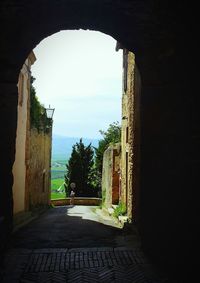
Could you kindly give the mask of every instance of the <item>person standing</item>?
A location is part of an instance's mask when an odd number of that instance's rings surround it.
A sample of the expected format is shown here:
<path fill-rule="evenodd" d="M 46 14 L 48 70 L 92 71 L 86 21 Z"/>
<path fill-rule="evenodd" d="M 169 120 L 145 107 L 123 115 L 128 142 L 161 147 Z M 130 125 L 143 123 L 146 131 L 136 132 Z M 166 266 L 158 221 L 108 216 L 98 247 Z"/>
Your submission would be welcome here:
<path fill-rule="evenodd" d="M 70 205 L 74 205 L 75 190 L 76 185 L 74 184 L 76 183 L 71 183 L 70 186 L 71 189 L 70 194 Z"/>

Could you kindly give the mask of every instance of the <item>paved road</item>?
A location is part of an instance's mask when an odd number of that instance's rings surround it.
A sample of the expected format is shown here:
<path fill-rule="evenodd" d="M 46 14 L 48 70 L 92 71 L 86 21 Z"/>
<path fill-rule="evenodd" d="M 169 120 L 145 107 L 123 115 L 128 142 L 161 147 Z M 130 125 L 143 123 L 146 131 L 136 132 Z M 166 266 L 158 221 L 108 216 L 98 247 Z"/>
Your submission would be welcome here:
<path fill-rule="evenodd" d="M 49 210 L 40 217 L 14 233 L 5 261 L 5 274 L 3 283 L 60 282 L 72 282 L 76 283 L 89 282 L 93 283 L 98 282 L 105 283 L 110 282 L 129 283 L 168 283 L 167 279 L 158 274 L 142 252 L 140 248 L 140 243 L 134 230 L 124 229 L 119 228 L 111 219 L 95 212 L 96 207 L 78 206 L 67 206 L 54 208 Z"/>
<path fill-rule="evenodd" d="M 107 217 L 102 218 L 100 215 L 94 212 L 97 207 L 87 206 L 67 206 L 63 207 L 57 207 L 49 210 L 39 218 L 33 221 L 13 235 L 12 247 L 19 248 L 62 248 L 95 247 L 110 246 L 114 247 L 119 246 L 125 246 L 129 245 L 133 247 L 138 246 L 139 242 L 136 239 L 136 235 L 131 231 L 125 231 L 122 229 L 114 227 L 115 225 L 112 220 Z"/>

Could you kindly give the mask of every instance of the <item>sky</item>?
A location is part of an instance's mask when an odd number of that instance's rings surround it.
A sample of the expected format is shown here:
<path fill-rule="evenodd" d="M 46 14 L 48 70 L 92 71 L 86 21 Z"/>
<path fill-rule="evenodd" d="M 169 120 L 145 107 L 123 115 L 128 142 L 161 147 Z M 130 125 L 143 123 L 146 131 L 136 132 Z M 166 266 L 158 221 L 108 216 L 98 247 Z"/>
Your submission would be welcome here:
<path fill-rule="evenodd" d="M 117 121 L 121 121 L 122 74 L 122 51 L 115 52 L 116 40 L 109 36 L 99 32 L 78 30 L 80 31 L 62 31 L 46 38 L 33 50 L 36 56 L 36 61 L 32 67 L 32 75 L 36 78 L 34 85 L 38 99 L 47 108 L 50 104 L 50 107 L 55 108 L 53 119 L 53 134 L 72 137 L 101 138 L 100 130 L 106 130 L 110 124 Z"/>

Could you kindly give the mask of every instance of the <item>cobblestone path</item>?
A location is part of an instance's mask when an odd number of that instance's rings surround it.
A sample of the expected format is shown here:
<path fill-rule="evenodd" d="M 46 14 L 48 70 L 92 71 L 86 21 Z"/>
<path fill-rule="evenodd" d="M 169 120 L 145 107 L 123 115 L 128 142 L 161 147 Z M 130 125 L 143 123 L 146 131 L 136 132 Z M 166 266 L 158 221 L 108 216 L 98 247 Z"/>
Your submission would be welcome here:
<path fill-rule="evenodd" d="M 33 250 L 21 249 L 13 249 L 6 255 L 6 274 L 2 283 L 12 283 L 21 282 L 19 283 L 44 282 L 74 282 L 78 283 L 87 282 L 99 282 L 103 283 L 110 282 L 155 283 L 162 282 L 148 271 L 152 267 L 145 258 L 141 251 L 121 247 L 119 248 L 104 247 L 100 248 L 89 248 L 65 249 L 37 249 Z"/>
<path fill-rule="evenodd" d="M 134 237 L 130 240 L 127 234 L 127 238 L 123 236 L 121 229 L 119 229 L 93 222 L 99 220 L 93 215 L 89 215 L 90 208 L 77 207 L 72 210 L 64 208 L 60 208 L 50 211 L 42 216 L 37 220 L 22 229 L 17 233 L 14 241 L 7 252 L 5 260 L 5 274 L 3 279 L 3 283 L 27 283 L 36 282 L 40 283 L 57 282 L 69 282 L 80 283 L 84 282 L 93 283 L 97 282 L 104 283 L 111 282 L 128 283 L 164 283 L 168 281 L 162 278 L 155 272 L 153 267 L 145 257 L 137 243 L 134 243 Z M 80 225 L 71 226 L 76 234 L 73 234 L 74 240 L 69 241 L 68 237 L 72 237 L 68 224 L 72 224 L 75 220 L 74 216 L 68 220 L 70 213 L 79 217 Z M 62 233 L 63 229 L 69 232 L 63 235 L 66 237 L 65 242 L 62 237 L 58 239 L 59 235 L 51 234 L 51 229 L 54 222 L 61 225 L 56 225 L 57 233 Z M 44 245 L 44 237 L 40 243 L 39 241 L 41 234 L 46 237 L 46 245 Z M 83 219 L 80 221 L 80 215 L 87 219 L 85 223 Z M 68 211 L 68 215 L 66 218 L 66 211 Z M 66 221 L 66 226 L 62 225 Z M 102 237 L 105 232 L 106 237 Z M 87 222 L 90 217 L 90 223 Z M 62 243 L 63 247 L 59 247 Z M 97 245 L 95 247 L 95 240 Z M 92 226 L 93 228 L 88 231 Z"/>

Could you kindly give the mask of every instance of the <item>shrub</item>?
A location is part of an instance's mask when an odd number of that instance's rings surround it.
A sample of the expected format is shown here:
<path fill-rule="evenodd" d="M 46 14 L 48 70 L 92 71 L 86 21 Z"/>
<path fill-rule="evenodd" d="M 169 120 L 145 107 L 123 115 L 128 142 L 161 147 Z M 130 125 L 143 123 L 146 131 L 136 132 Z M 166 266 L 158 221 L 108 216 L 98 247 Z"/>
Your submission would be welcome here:
<path fill-rule="evenodd" d="M 118 206 L 117 204 L 117 206 L 114 210 L 114 214 L 113 212 L 114 217 L 117 217 L 121 215 L 125 215 L 127 210 L 126 207 L 126 205 L 125 204 L 120 202 Z"/>

